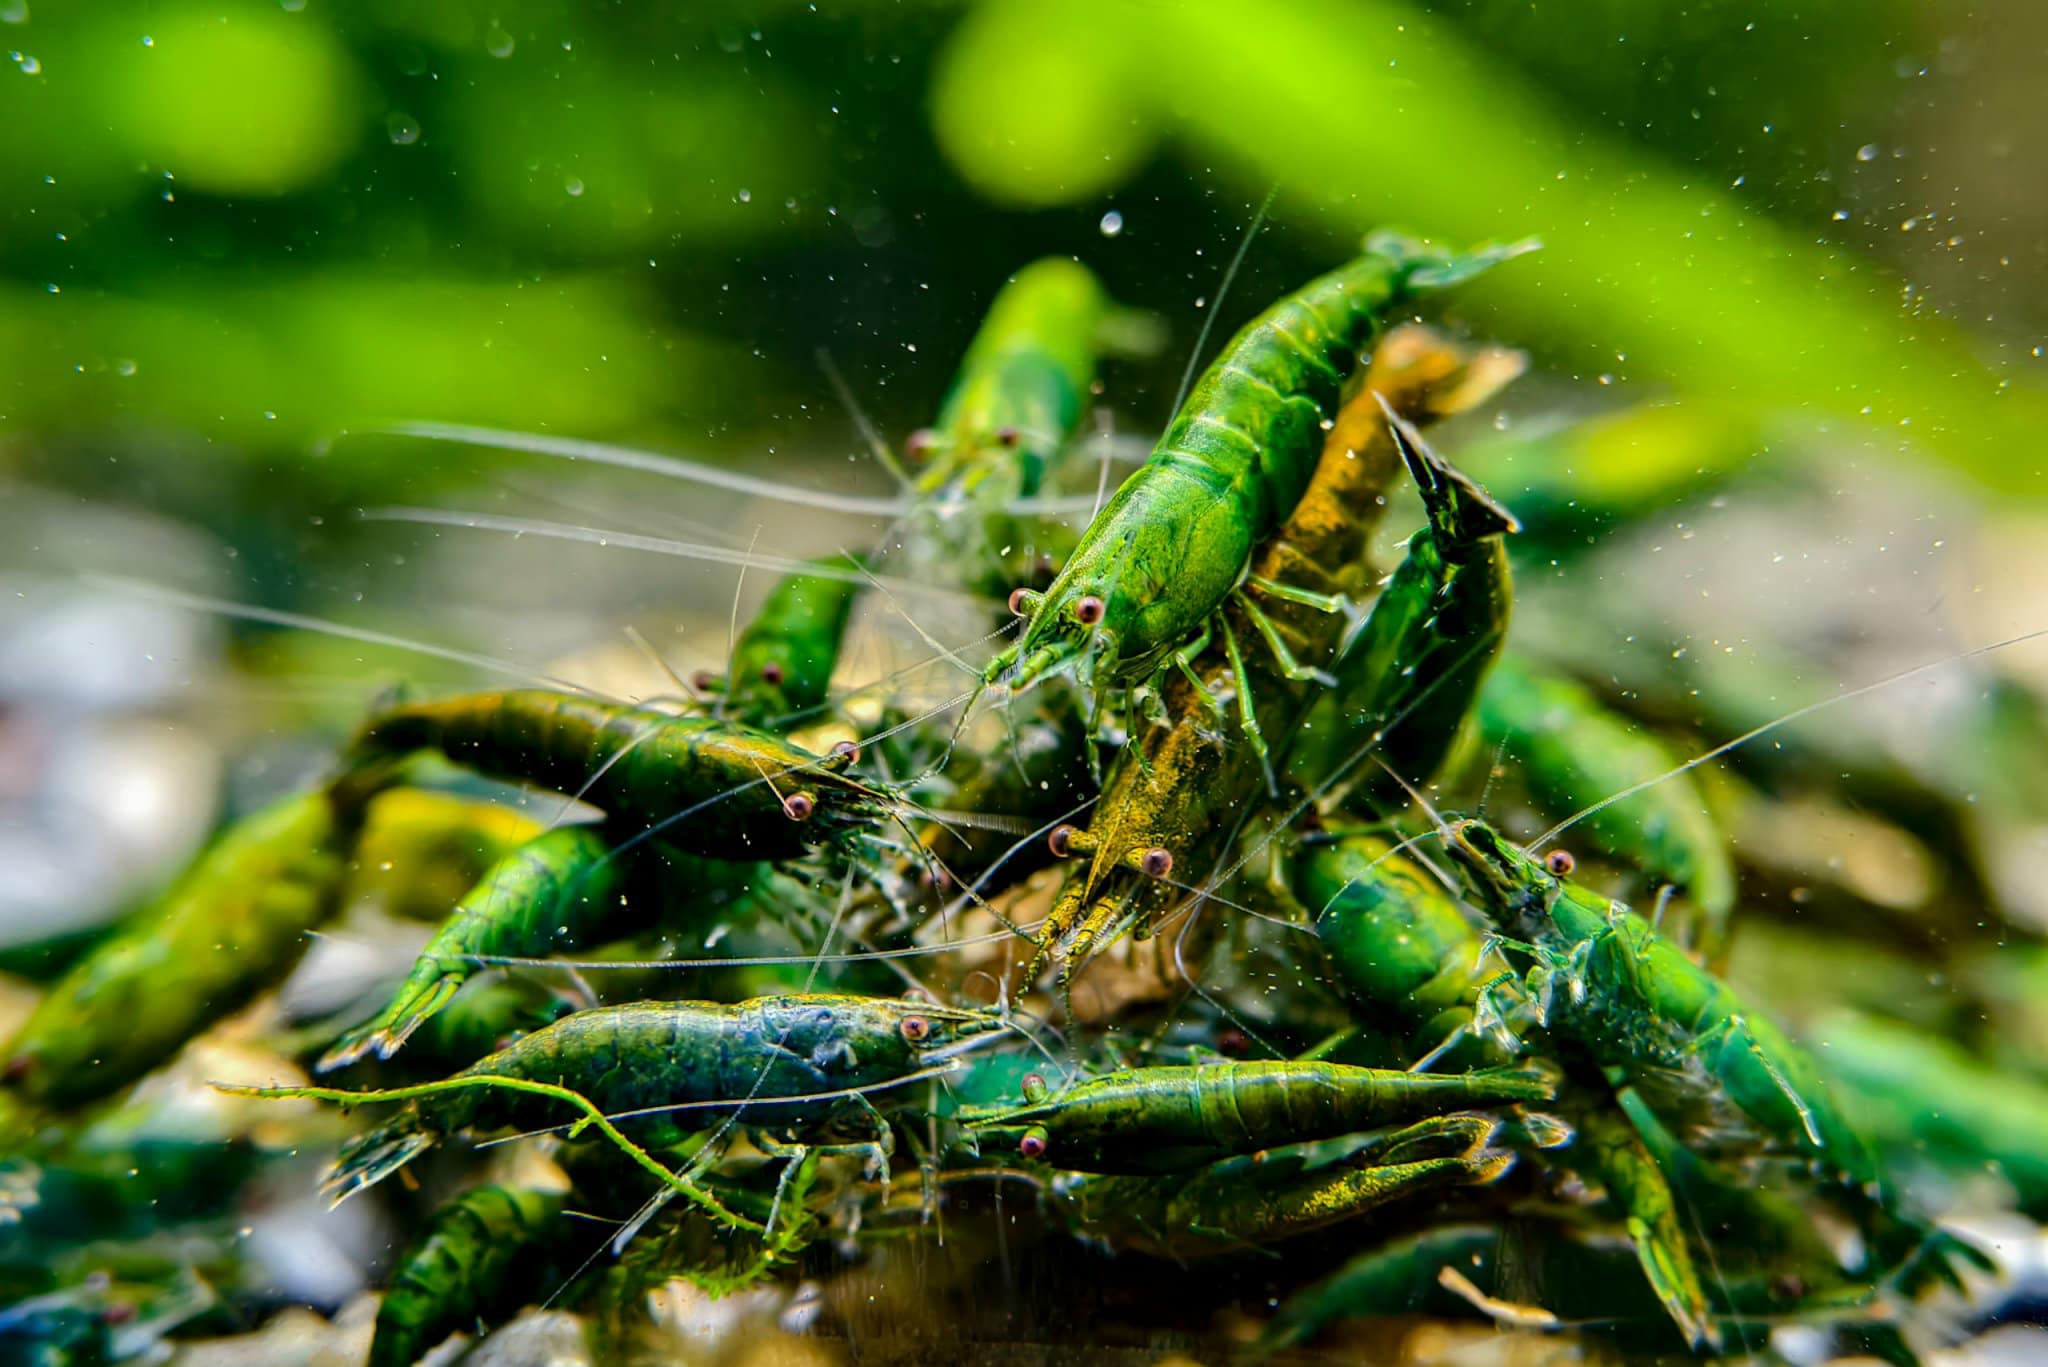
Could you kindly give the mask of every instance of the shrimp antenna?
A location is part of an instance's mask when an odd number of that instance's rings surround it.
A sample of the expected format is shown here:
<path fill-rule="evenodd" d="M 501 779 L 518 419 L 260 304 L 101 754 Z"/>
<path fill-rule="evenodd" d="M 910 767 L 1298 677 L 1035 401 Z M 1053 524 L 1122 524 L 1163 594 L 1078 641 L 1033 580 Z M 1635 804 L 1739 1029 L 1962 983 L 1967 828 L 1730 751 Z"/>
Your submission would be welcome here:
<path fill-rule="evenodd" d="M 453 423 L 413 421 L 367 429 L 371 433 L 472 445 L 633 470 L 779 502 L 868 517 L 895 518 L 910 506 L 902 499 L 853 496 L 799 488 L 736 472 L 722 466 L 665 454 L 596 442 Z"/>
<path fill-rule="evenodd" d="M 1280 188 L 1277 179 L 1269 188 L 1239 243 L 1236 252 L 1227 268 L 1192 349 L 1169 415 L 1177 414 L 1191 389 L 1201 357 L 1205 349 L 1221 307 L 1247 256 L 1252 243 L 1263 227 Z"/>
<path fill-rule="evenodd" d="M 914 481 L 899 461 L 852 391 L 827 349 L 821 347 L 815 352 L 817 362 L 836 398 L 846 410 L 871 453 L 903 491 L 909 492 L 914 489 Z"/>
<path fill-rule="evenodd" d="M 120 575 L 86 572 L 80 576 L 84 582 L 113 592 L 219 616 L 323 634 L 409 652 L 461 664 L 539 686 L 606 701 L 619 701 L 588 687 L 505 660 L 306 615 L 192 593 Z"/>
<path fill-rule="evenodd" d="M 1843 693 L 1810 703 L 1751 729 L 1692 758 L 1662 774 L 1630 786 L 1587 807 L 1544 832 L 1525 848 L 1533 853 L 1582 820 L 1643 791 L 1708 762 L 1755 739 L 1815 713 L 1879 691 L 1917 676 L 2029 642 L 2048 637 L 2048 627 L 2039 628 L 1908 668 Z"/>
<path fill-rule="evenodd" d="M 746 552 L 724 547 L 603 528 L 516 517 L 411 506 L 365 508 L 359 515 L 360 519 L 470 529 L 583 543 L 725 564 L 750 566 L 866 585 L 865 573 L 824 562 L 808 561 L 766 552 Z M 993 601 L 970 592 L 909 580 L 894 580 L 897 589 L 983 608 Z"/>

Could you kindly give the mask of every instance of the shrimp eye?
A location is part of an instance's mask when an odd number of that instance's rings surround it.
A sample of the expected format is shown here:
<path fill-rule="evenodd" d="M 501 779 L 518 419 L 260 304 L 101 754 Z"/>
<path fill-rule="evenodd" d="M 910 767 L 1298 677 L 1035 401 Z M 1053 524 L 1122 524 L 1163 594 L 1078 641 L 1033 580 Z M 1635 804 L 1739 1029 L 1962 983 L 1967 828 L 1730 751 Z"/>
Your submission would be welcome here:
<path fill-rule="evenodd" d="M 1037 596 L 1033 591 L 1025 587 L 1019 587 L 1012 592 L 1008 600 L 1008 607 L 1012 614 L 1020 617 L 1028 615 L 1033 601 Z"/>
<path fill-rule="evenodd" d="M 1022 1079 L 1022 1093 L 1026 1102 L 1035 1104 L 1044 1100 L 1048 1094 L 1048 1086 L 1043 1074 L 1027 1073 Z"/>
<path fill-rule="evenodd" d="M 1092 594 L 1080 598 L 1074 605 L 1072 612 L 1074 620 L 1083 626 L 1092 626 L 1102 621 L 1105 614 L 1105 605 L 1102 599 Z"/>
<path fill-rule="evenodd" d="M 857 743 L 850 740 L 841 740 L 834 743 L 830 751 L 831 755 L 842 763 L 849 764 L 856 762 L 860 755 L 860 749 Z"/>
<path fill-rule="evenodd" d="M 1004 447 L 1014 447 L 1018 445 L 1021 439 L 1021 432 L 1016 426 L 1004 426 L 997 431 L 996 436 L 997 441 Z"/>
<path fill-rule="evenodd" d="M 34 1069 L 34 1058 L 25 1054 L 14 1057 L 6 1063 L 4 1070 L 0 1070 L 0 1080 L 9 1083 L 17 1082 L 28 1076 Z"/>
<path fill-rule="evenodd" d="M 691 679 L 692 686 L 699 692 L 707 692 L 714 686 L 716 679 L 712 672 L 706 669 L 699 669 L 692 674 Z"/>
<path fill-rule="evenodd" d="M 783 804 L 785 813 L 792 821 L 805 822 L 813 815 L 816 807 L 815 797 L 806 792 L 793 793 Z"/>
<path fill-rule="evenodd" d="M 914 1044 L 923 1042 L 931 1035 L 931 1025 L 927 1018 L 917 1015 L 904 1017 L 899 1027 L 900 1034 L 907 1041 Z"/>
<path fill-rule="evenodd" d="M 1568 877 L 1574 870 L 1577 864 L 1574 858 L 1567 850 L 1557 849 L 1552 851 L 1545 857 L 1544 864 L 1547 871 L 1558 877 Z"/>
<path fill-rule="evenodd" d="M 785 672 L 782 666 L 778 663 L 770 661 L 762 666 L 761 675 L 764 682 L 772 687 L 780 686 L 785 679 Z"/>
<path fill-rule="evenodd" d="M 938 433 L 932 429 L 926 428 L 913 432 L 905 442 L 905 455 L 916 461 L 921 461 L 927 458 L 939 443 Z"/>
<path fill-rule="evenodd" d="M 1067 858 L 1072 852 L 1072 841 L 1079 833 L 1079 829 L 1070 824 L 1064 824 L 1055 828 L 1048 837 L 1048 847 L 1056 858 Z"/>
<path fill-rule="evenodd" d="M 1023 1158 L 1036 1160 L 1043 1157 L 1049 1146 L 1048 1135 L 1043 1128 L 1034 1126 L 1026 1131 L 1018 1143 L 1018 1152 Z"/>
<path fill-rule="evenodd" d="M 1219 1052 L 1229 1057 L 1241 1057 L 1250 1052 L 1250 1039 L 1243 1031 L 1235 1028 L 1230 1028 L 1218 1033 L 1217 1046 Z"/>
<path fill-rule="evenodd" d="M 1162 879 L 1169 875 L 1173 866 L 1173 858 L 1170 852 L 1164 848 L 1154 847 L 1143 854 L 1139 862 L 1140 871 L 1149 878 Z"/>

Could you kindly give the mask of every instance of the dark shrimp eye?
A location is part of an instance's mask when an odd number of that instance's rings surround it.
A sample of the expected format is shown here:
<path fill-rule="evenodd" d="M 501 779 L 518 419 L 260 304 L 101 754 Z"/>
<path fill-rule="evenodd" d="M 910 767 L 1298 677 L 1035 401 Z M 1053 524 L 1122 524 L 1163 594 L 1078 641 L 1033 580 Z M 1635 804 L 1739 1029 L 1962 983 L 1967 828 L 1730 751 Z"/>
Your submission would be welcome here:
<path fill-rule="evenodd" d="M 1163 848 L 1156 847 L 1146 851 L 1140 859 L 1140 870 L 1145 876 L 1155 879 L 1163 879 L 1169 875 L 1173 866 L 1173 858 L 1170 852 Z"/>
<path fill-rule="evenodd" d="M 1072 841 L 1079 832 L 1075 826 L 1068 824 L 1056 827 L 1048 838 L 1048 847 L 1056 858 L 1067 858 L 1072 852 Z"/>
<path fill-rule="evenodd" d="M 1006 447 L 1014 447 L 1018 445 L 1021 439 L 1021 432 L 1016 426 L 1004 426 L 997 431 L 996 438 L 999 443 Z"/>
<path fill-rule="evenodd" d="M 785 677 L 785 672 L 781 664 L 770 661 L 762 666 L 761 675 L 764 682 L 773 687 L 781 685 Z"/>
<path fill-rule="evenodd" d="M 1043 1101 L 1048 1094 L 1048 1084 L 1043 1075 L 1034 1072 L 1024 1075 L 1021 1082 L 1023 1096 L 1026 1101 L 1033 1104 Z"/>
<path fill-rule="evenodd" d="M 1242 1057 L 1250 1051 L 1250 1039 L 1243 1031 L 1233 1028 L 1222 1031 L 1217 1038 L 1217 1047 L 1219 1052 L 1229 1057 Z"/>
<path fill-rule="evenodd" d="M 1574 871 L 1576 864 L 1574 857 L 1567 850 L 1557 849 L 1546 855 L 1544 862 L 1545 868 L 1552 874 L 1558 877 L 1567 877 Z"/>
<path fill-rule="evenodd" d="M 931 1023 L 923 1016 L 912 1015 L 904 1018 L 899 1027 L 900 1033 L 905 1040 L 914 1044 L 922 1042 L 931 1035 Z"/>
<path fill-rule="evenodd" d="M 783 802 L 785 813 L 792 821 L 805 822 L 813 815 L 816 805 L 815 799 L 810 793 L 799 792 L 792 795 Z"/>
<path fill-rule="evenodd" d="M 848 740 L 841 740 L 833 744 L 830 751 L 831 755 L 843 763 L 850 764 L 856 762 L 860 755 L 860 748 L 855 742 Z"/>
<path fill-rule="evenodd" d="M 34 1069 L 34 1058 L 28 1055 L 21 1055 L 13 1058 L 6 1063 L 4 1070 L 0 1070 L 0 1080 L 9 1083 L 17 1082 L 28 1076 Z"/>
<path fill-rule="evenodd" d="M 1034 1127 L 1025 1132 L 1018 1142 L 1018 1152 L 1023 1158 L 1036 1160 L 1044 1156 L 1049 1146 L 1048 1136 L 1042 1128 Z"/>
<path fill-rule="evenodd" d="M 1085 626 L 1092 626 L 1102 621 L 1105 614 L 1105 605 L 1102 599 L 1093 595 L 1080 597 L 1072 609 L 1074 620 Z"/>
<path fill-rule="evenodd" d="M 691 678 L 692 687 L 701 692 L 709 691 L 716 681 L 715 675 L 710 671 L 703 668 L 694 672 Z"/>
<path fill-rule="evenodd" d="M 1035 596 L 1031 590 L 1023 586 L 1013 590 L 1008 600 L 1008 606 L 1011 613 L 1020 617 L 1028 615 L 1031 598 Z"/>

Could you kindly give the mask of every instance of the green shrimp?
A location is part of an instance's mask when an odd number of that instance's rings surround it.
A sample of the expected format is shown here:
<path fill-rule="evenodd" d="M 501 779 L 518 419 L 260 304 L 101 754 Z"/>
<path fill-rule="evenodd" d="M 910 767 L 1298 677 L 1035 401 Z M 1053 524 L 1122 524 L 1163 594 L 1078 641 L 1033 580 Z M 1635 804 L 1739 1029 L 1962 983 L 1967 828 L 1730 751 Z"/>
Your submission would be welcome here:
<path fill-rule="evenodd" d="M 1349 365 L 1388 313 L 1419 293 L 1462 280 L 1503 258 L 1503 250 L 1449 257 L 1394 238 L 1370 242 L 1364 255 L 1277 303 L 1239 333 L 1204 374 L 1148 461 L 1125 482 L 1088 528 L 1044 595 L 1020 588 L 1010 601 L 1026 622 L 1020 639 L 989 662 L 983 682 L 1020 690 L 1051 672 L 1078 671 L 1102 684 L 1136 684 L 1200 653 L 1212 615 L 1244 581 L 1254 550 L 1291 512 L 1310 480 Z"/>
<path fill-rule="evenodd" d="M 1536 1068 L 1499 1068 L 1459 1074 L 1418 1074 L 1316 1062 L 1247 1061 L 1130 1068 L 1085 1080 L 1052 1095 L 1040 1079 L 1026 1078 L 1024 1104 L 963 1110 L 959 1121 L 982 1148 L 1006 1149 L 1062 1169 L 1095 1173 L 1159 1174 L 1191 1170 L 1235 1155 L 1382 1128 L 1454 1111 L 1549 1100 L 1555 1094 L 1552 1078 Z"/>
<path fill-rule="evenodd" d="M 495 1321 L 534 1299 L 535 1286 L 545 1279 L 553 1263 L 547 1243 L 557 1233 L 565 1199 L 561 1192 L 486 1184 L 466 1191 L 438 1210 L 393 1265 L 379 1307 L 366 1367 L 409 1367 L 452 1333 Z"/>
<path fill-rule="evenodd" d="M 388 1060 L 421 1025 L 448 1005 L 462 985 L 492 957 L 536 957 L 611 937 L 621 919 L 624 866 L 598 829 L 572 825 L 539 835 L 488 870 L 422 951 L 404 983 L 379 1015 L 341 1037 L 319 1060 L 315 1069 L 325 1072 L 373 1053 Z"/>
<path fill-rule="evenodd" d="M 1390 1028 L 1404 1038 L 1413 1058 L 1460 1067 L 1500 1064 L 1512 1056 L 1496 1031 L 1484 1030 L 1476 1017 L 1482 986 L 1495 981 L 1507 966 L 1466 912 L 1425 869 L 1377 835 L 1354 835 L 1306 844 L 1290 864 L 1292 890 L 1311 917 L 1337 987 L 1372 1023 Z"/>
<path fill-rule="evenodd" d="M 447 1006 L 466 982 L 497 958 L 542 958 L 618 938 L 683 908 L 692 919 L 703 919 L 748 897 L 772 878 L 771 866 L 688 855 L 656 841 L 622 855 L 599 827 L 563 827 L 537 837 L 488 870 L 423 949 L 408 976 L 381 1013 L 343 1037 L 318 1061 L 319 1072 L 343 1066 L 373 1052 L 388 1060 L 419 1027 Z"/>
<path fill-rule="evenodd" d="M 583 798 L 604 809 L 615 827 L 660 828 L 664 840 L 689 853 L 727 859 L 774 860 L 799 857 L 811 848 L 857 837 L 896 809 L 894 796 L 844 774 L 857 754 L 850 745 L 822 758 L 762 731 L 715 718 L 679 716 L 594 699 L 536 690 L 517 690 L 393 705 L 372 716 L 355 741 L 351 758 L 357 772 L 408 751 L 430 748 L 496 777 L 524 781 Z"/>
<path fill-rule="evenodd" d="M 856 556 L 832 556 L 814 563 L 840 572 L 829 576 L 795 572 L 781 579 L 734 643 L 730 675 L 722 681 L 699 675 L 697 687 L 722 693 L 719 715 L 751 727 L 778 730 L 795 723 L 815 720 L 828 699 L 831 681 L 854 605 L 864 586 L 857 576 L 864 567 Z"/>
<path fill-rule="evenodd" d="M 619 1132 L 647 1147 L 662 1148 L 730 1121 L 760 1132 L 832 1133 L 878 1109 L 871 1096 L 949 1067 L 951 1059 L 999 1040 L 1008 1027 L 995 1015 L 919 1002 L 832 994 L 754 998 L 740 1003 L 650 1002 L 576 1012 L 482 1060 L 450 1080 L 463 1085 L 421 1095 L 396 1117 L 344 1147 L 326 1186 L 341 1198 L 387 1177 L 447 1136 L 470 1131 L 532 1130 L 573 1123 L 580 1117 L 551 1095 L 488 1085 L 501 1079 L 568 1089 L 617 1122 Z"/>
<path fill-rule="evenodd" d="M 1314 1162 L 1302 1153 L 1256 1154 L 1224 1160 L 1192 1174 L 1166 1176 L 1092 1176 L 1071 1180 L 1054 1188 L 1066 1221 L 1076 1233 L 1114 1246 L 1183 1262 L 1244 1251 L 1319 1231 L 1359 1217 L 1393 1201 L 1450 1186 L 1480 1186 L 1496 1181 L 1514 1164 L 1514 1153 L 1494 1145 L 1499 1126 L 1483 1116 L 1438 1117 L 1369 1141 L 1338 1162 Z"/>
<path fill-rule="evenodd" d="M 108 1096 L 157 1068 L 207 1026 L 235 1012 L 290 973 L 310 942 L 307 935 L 337 913 L 345 877 L 346 858 L 361 812 L 318 791 L 284 799 L 227 828 L 182 876 L 110 938 L 100 943 L 53 986 L 1 1053 L 0 1079 L 25 1101 L 64 1108 Z"/>
<path fill-rule="evenodd" d="M 1685 891 L 1706 915 L 1708 957 L 1718 955 L 1735 898 L 1735 874 L 1726 841 L 1707 812 L 1701 795 L 1676 756 L 1659 740 L 1609 711 L 1578 683 L 1539 671 L 1510 655 L 1498 663 L 1480 691 L 1476 710 L 1481 736 L 1489 750 L 1504 748 L 1543 813 L 1558 820 L 1585 809 L 1593 840 L 1638 868 Z M 1626 801 L 1600 806 L 1605 795 L 1642 788 Z M 1646 781 L 1670 778 L 1645 788 Z"/>
<path fill-rule="evenodd" d="M 1112 769 L 1089 829 L 1056 832 L 1055 851 L 1086 858 L 1084 871 L 1067 882 L 1039 936 L 1041 952 L 1064 959 L 1063 983 L 1131 926 L 1146 936 L 1185 895 L 1185 887 L 1167 880 L 1174 867 L 1199 871 L 1225 853 L 1240 812 L 1270 779 L 1264 731 L 1289 736 L 1317 695 L 1277 663 L 1281 658 L 1321 665 L 1335 652 L 1345 619 L 1323 608 L 1361 593 L 1371 580 L 1364 550 L 1400 468 L 1426 460 L 1388 420 L 1391 413 L 1428 421 L 1480 401 L 1520 371 L 1519 355 L 1492 350 L 1467 351 L 1422 328 L 1402 328 L 1388 335 L 1370 361 L 1362 388 L 1341 411 L 1310 484 L 1282 530 L 1258 552 L 1250 589 L 1220 615 L 1227 633 L 1198 673 L 1169 681 L 1163 702 L 1171 724 L 1145 732 Z M 1234 690 L 1238 736 L 1219 730 L 1215 696 Z M 1269 634 L 1276 647 L 1252 663 L 1236 643 L 1241 633 Z M 1456 499 L 1464 486 L 1432 476 L 1425 497 Z"/>
<path fill-rule="evenodd" d="M 1392 417 L 1404 458 L 1423 495 L 1430 525 L 1411 539 L 1404 559 L 1334 668 L 1335 685 L 1295 742 L 1293 775 L 1312 792 L 1349 792 L 1349 800 L 1377 811 L 1404 804 L 1406 792 L 1428 783 L 1447 758 L 1484 678 L 1505 642 L 1513 590 L 1504 537 L 1519 529 L 1512 514 L 1431 451 L 1411 425 Z M 1361 756 L 1375 762 L 1361 768 Z"/>
<path fill-rule="evenodd" d="M 1657 1070 L 1703 1073 L 1715 1089 L 1765 1133 L 1794 1146 L 1855 1190 L 1879 1198 L 1885 1187 L 1868 1141 L 1835 1104 L 1812 1058 L 1746 1004 L 1720 979 L 1698 965 L 1626 907 L 1568 879 L 1569 859 L 1534 857 L 1477 820 L 1460 820 L 1445 830 L 1446 849 L 1480 907 L 1520 942 L 1502 942 L 1532 963 L 1524 977 L 1531 995 L 1546 1006 L 1550 1031 L 1565 1034 L 1610 1072 L 1654 1087 Z"/>
<path fill-rule="evenodd" d="M 1000 601 L 1042 556 L 1053 550 L 1047 532 L 1007 511 L 1014 502 L 1039 494 L 1086 409 L 1103 343 L 1114 317 L 1110 300 L 1092 273 L 1070 258 L 1045 258 L 1016 273 L 997 295 L 973 340 L 934 427 L 912 435 L 908 454 L 927 463 L 916 479 L 921 508 L 912 542 L 917 569 L 940 572 L 969 590 Z"/>

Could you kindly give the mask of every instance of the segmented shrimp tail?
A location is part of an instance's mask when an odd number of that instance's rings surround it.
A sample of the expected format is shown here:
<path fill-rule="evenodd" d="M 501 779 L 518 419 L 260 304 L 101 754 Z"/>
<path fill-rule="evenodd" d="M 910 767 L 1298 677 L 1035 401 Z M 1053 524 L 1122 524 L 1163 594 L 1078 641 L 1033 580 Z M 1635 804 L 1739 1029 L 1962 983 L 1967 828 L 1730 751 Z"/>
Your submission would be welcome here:
<path fill-rule="evenodd" d="M 421 988 L 406 987 L 378 1017 L 345 1033 L 317 1062 L 314 1071 L 323 1073 L 351 1064 L 375 1052 L 379 1058 L 390 1059 L 419 1027 L 447 1006 L 466 979 L 460 974 L 445 974 Z"/>
<path fill-rule="evenodd" d="M 338 1155 L 334 1166 L 322 1183 L 322 1192 L 336 1204 L 390 1176 L 435 1145 L 439 1137 L 422 1127 L 417 1113 L 410 1110 L 348 1142 Z"/>

